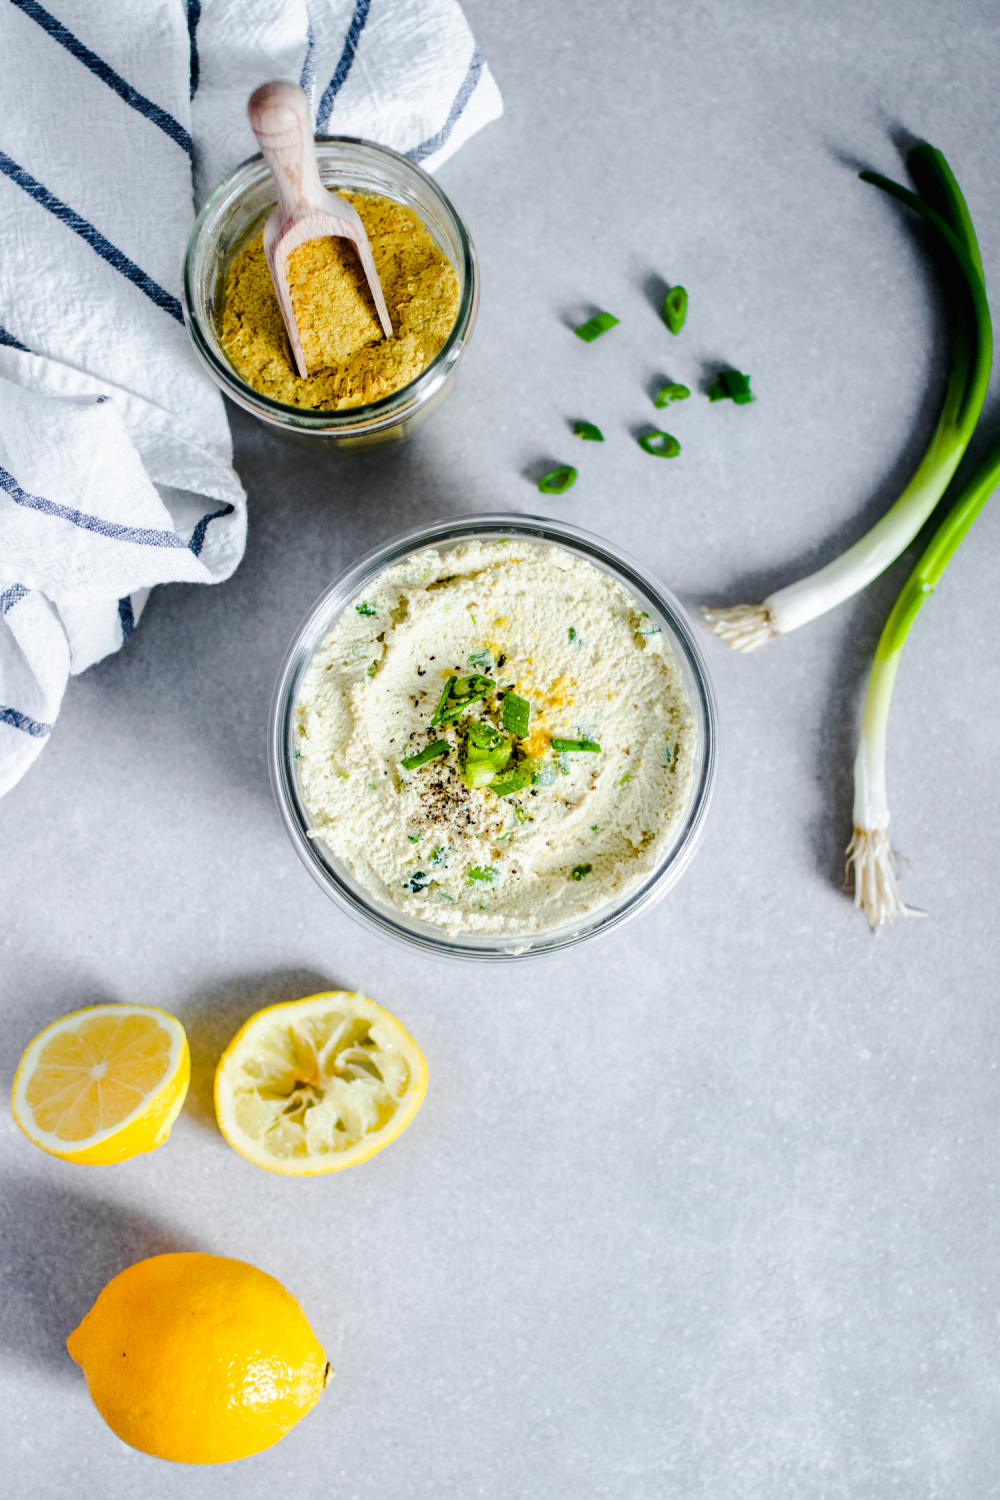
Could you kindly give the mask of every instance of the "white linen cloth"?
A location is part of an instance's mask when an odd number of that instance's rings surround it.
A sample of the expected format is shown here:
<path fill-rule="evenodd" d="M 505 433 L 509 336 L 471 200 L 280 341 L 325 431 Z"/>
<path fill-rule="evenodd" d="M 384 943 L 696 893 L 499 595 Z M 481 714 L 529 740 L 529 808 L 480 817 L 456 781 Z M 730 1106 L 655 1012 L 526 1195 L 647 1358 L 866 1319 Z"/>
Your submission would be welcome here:
<path fill-rule="evenodd" d="M 0 0 L 0 31 L 5 63 L 4 107 L 0 116 L 0 795 L 17 782 L 51 733 L 69 675 L 81 672 L 126 641 L 154 584 L 171 581 L 220 582 L 234 571 L 245 547 L 246 497 L 232 466 L 231 441 L 221 396 L 196 361 L 183 325 L 179 297 L 182 261 L 196 206 L 256 147 L 246 119 L 246 99 L 257 84 L 278 77 L 299 82 L 310 99 L 318 133 L 357 134 L 394 147 L 432 170 L 503 107 L 456 0 L 45 0 Z"/>

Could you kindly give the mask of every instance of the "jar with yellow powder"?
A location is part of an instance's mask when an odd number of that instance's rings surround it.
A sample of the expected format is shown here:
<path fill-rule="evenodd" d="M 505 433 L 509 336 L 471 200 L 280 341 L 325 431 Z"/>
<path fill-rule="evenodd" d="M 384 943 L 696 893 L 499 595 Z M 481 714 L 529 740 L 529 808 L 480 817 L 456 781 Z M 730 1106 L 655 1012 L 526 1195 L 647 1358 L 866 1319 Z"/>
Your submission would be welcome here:
<path fill-rule="evenodd" d="M 194 348 L 216 382 L 229 397 L 274 430 L 337 456 L 408 440 L 454 386 L 459 362 L 473 330 L 478 304 L 478 270 L 474 247 L 461 217 L 433 179 L 417 165 L 388 148 L 348 137 L 319 137 L 316 149 L 322 182 L 350 197 L 364 220 L 393 323 L 393 338 L 385 341 L 374 322 L 369 334 L 364 292 L 353 273 L 353 247 L 338 239 L 311 242 L 296 252 L 292 267 L 306 301 L 311 278 L 333 287 L 332 300 L 317 299 L 299 316 L 300 330 L 320 353 L 305 381 L 295 373 L 260 243 L 263 226 L 276 200 L 271 176 L 259 155 L 242 164 L 209 200 L 193 227 L 184 266 L 183 309 Z"/>

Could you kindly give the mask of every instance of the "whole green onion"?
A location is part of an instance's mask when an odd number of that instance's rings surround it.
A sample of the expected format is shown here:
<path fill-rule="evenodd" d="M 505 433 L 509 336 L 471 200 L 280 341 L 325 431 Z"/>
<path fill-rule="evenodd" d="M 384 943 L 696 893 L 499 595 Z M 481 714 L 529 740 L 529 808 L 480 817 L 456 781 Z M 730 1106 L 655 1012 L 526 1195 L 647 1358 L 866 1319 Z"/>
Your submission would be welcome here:
<path fill-rule="evenodd" d="M 977 422 L 986 392 L 992 357 L 992 329 L 975 232 L 961 191 L 943 155 L 928 144 L 910 150 L 907 160 L 919 196 L 877 174 L 862 171 L 861 178 L 915 211 L 931 226 L 944 253 L 939 269 L 952 316 L 950 372 L 941 413 L 925 452 L 913 476 L 887 514 L 839 558 L 808 577 L 771 594 L 761 604 L 704 610 L 707 627 L 738 652 L 756 651 L 774 636 L 788 633 L 849 598 L 877 577 L 912 541 L 942 497 L 957 468 Z"/>
<path fill-rule="evenodd" d="M 887 726 L 891 696 L 904 642 L 916 616 L 931 594 L 950 560 L 1000 480 L 1000 440 L 999 436 L 946 512 L 896 600 L 877 646 L 865 701 L 859 747 L 854 768 L 854 831 L 848 850 L 848 873 L 853 872 L 856 907 L 863 909 L 875 932 L 897 915 L 916 914 L 901 901 L 897 890 L 888 835 L 889 814 L 885 782 Z"/>

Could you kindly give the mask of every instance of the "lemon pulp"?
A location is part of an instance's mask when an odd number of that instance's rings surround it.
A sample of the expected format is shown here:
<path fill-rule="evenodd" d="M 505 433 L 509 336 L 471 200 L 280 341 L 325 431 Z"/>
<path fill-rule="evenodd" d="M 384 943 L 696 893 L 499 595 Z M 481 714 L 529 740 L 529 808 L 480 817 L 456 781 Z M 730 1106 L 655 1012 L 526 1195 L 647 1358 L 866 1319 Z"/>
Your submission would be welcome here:
<path fill-rule="evenodd" d="M 409 1123 L 424 1097 L 427 1066 L 413 1038 L 387 1010 L 363 996 L 338 990 L 270 1007 L 254 1015 L 236 1036 L 220 1060 L 215 1083 L 216 1113 L 222 1133 L 235 1149 L 261 1167 L 288 1175 L 308 1175 L 332 1171 L 364 1161 L 395 1138 Z"/>
<path fill-rule="evenodd" d="M 11 1106 L 16 1122 L 36 1145 L 58 1157 L 94 1164 L 109 1164 L 158 1147 L 167 1137 L 187 1092 L 190 1065 L 187 1038 L 178 1020 L 155 1007 L 109 1004 L 75 1012 L 50 1025 L 27 1047 L 15 1077 Z"/>

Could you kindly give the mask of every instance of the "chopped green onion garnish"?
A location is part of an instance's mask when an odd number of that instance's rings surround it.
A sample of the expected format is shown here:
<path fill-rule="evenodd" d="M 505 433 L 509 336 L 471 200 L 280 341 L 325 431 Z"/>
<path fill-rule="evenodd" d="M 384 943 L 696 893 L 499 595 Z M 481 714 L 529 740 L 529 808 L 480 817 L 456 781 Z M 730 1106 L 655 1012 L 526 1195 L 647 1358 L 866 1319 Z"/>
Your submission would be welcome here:
<path fill-rule="evenodd" d="M 568 632 L 568 639 L 571 643 L 576 640 L 577 636 L 577 632 L 575 627 L 569 627 Z"/>
<path fill-rule="evenodd" d="M 566 465 L 558 467 L 547 472 L 538 479 L 538 489 L 541 493 L 552 494 L 561 494 L 573 485 L 577 477 L 577 471 L 574 467 Z"/>
<path fill-rule="evenodd" d="M 402 883 L 402 888 L 413 893 L 419 893 L 425 890 L 429 882 L 427 875 L 423 872 L 417 870 L 410 879 Z"/>
<path fill-rule="evenodd" d="M 468 761 L 463 769 L 462 774 L 466 785 L 471 789 L 478 789 L 489 785 L 497 774 L 497 768 L 488 760 Z"/>
<path fill-rule="evenodd" d="M 452 691 L 452 696 L 457 699 L 466 697 L 474 693 L 484 693 L 489 691 L 495 686 L 492 680 L 480 674 L 473 674 L 458 679 Z"/>
<path fill-rule="evenodd" d="M 685 287 L 679 285 L 672 288 L 667 294 L 664 301 L 662 312 L 663 320 L 671 334 L 679 334 L 685 322 L 688 298 Z"/>
<path fill-rule="evenodd" d="M 571 872 L 571 878 L 575 881 L 580 881 L 592 871 L 592 865 L 588 863 L 575 866 Z"/>
<path fill-rule="evenodd" d="M 440 724 L 445 725 L 453 723 L 475 703 L 485 698 L 487 693 L 480 691 L 449 705 L 446 711 L 441 715 Z"/>
<path fill-rule="evenodd" d="M 435 867 L 440 867 L 445 863 L 447 852 L 447 846 L 437 846 L 431 852 L 429 858 L 430 863 Z"/>
<path fill-rule="evenodd" d="M 594 424 L 584 421 L 579 421 L 574 424 L 574 433 L 583 440 L 603 442 L 604 438 L 600 429 Z"/>
<path fill-rule="evenodd" d="M 677 456 L 681 451 L 679 441 L 671 435 L 661 431 L 655 431 L 641 435 L 638 440 L 639 446 L 646 452 L 654 456 L 660 456 L 670 458 Z"/>
<path fill-rule="evenodd" d="M 654 399 L 654 406 L 660 409 L 664 408 L 673 401 L 683 400 L 690 396 L 690 390 L 686 386 L 676 383 L 668 383 L 662 387 Z"/>
<path fill-rule="evenodd" d="M 451 676 L 448 680 L 434 713 L 430 722 L 430 727 L 436 726 L 440 721 L 447 705 L 453 688 L 457 680 L 456 676 Z"/>
<path fill-rule="evenodd" d="M 516 767 L 497 776 L 490 784 L 490 789 L 498 796 L 505 796 L 524 789 L 528 782 L 528 778 Z"/>
<path fill-rule="evenodd" d="M 591 831 L 596 833 L 600 832 L 600 825 L 590 825 Z"/>
<path fill-rule="evenodd" d="M 469 871 L 466 878 L 466 883 L 471 885 L 476 882 L 481 882 L 492 883 L 496 878 L 498 872 L 492 867 L 472 867 Z"/>
<path fill-rule="evenodd" d="M 551 744 L 554 751 L 561 753 L 583 752 L 590 753 L 599 753 L 601 749 L 600 744 L 595 741 L 586 739 L 562 739 L 552 738 Z"/>
<path fill-rule="evenodd" d="M 375 617 L 378 612 L 367 603 L 363 602 L 355 607 L 360 616 Z"/>
<path fill-rule="evenodd" d="M 750 377 L 737 371 L 720 372 L 716 382 L 708 388 L 708 397 L 712 402 L 724 399 L 732 399 L 735 404 L 749 404 L 756 399 L 750 390 Z"/>
<path fill-rule="evenodd" d="M 592 342 L 619 322 L 617 318 L 607 312 L 601 312 L 596 315 L 574 330 L 576 336 L 588 342 Z"/>
<path fill-rule="evenodd" d="M 527 736 L 529 724 L 530 706 L 527 700 L 511 692 L 507 692 L 503 698 L 502 717 L 503 727 L 510 734 L 523 738 Z"/>
<path fill-rule="evenodd" d="M 422 839 L 422 834 L 418 834 L 416 835 L 408 835 L 409 841 L 414 844 L 417 844 Z"/>
<path fill-rule="evenodd" d="M 626 772 L 620 779 L 618 784 L 623 787 L 632 780 L 631 773 Z"/>
<path fill-rule="evenodd" d="M 493 658 L 490 652 L 487 648 L 481 648 L 467 656 L 467 661 L 470 666 L 492 670 L 493 664 Z M 498 546 L 503 543 L 497 543 Z"/>
<path fill-rule="evenodd" d="M 555 764 L 551 761 L 536 761 L 524 763 L 524 770 L 530 770 L 532 785 L 536 787 L 548 787 L 553 785 L 555 781 Z"/>
<path fill-rule="evenodd" d="M 530 818 L 528 814 L 523 811 L 520 807 L 515 806 L 514 811 L 517 822 L 522 825 L 530 822 Z"/>
<path fill-rule="evenodd" d="M 378 663 L 373 661 L 367 669 L 367 675 L 369 679 L 373 678 L 376 674 L 378 667 Z"/>
<path fill-rule="evenodd" d="M 438 757 L 448 753 L 451 747 L 446 739 L 433 742 L 416 755 L 404 758 L 400 762 L 403 767 L 409 770 L 415 769 Z"/>

